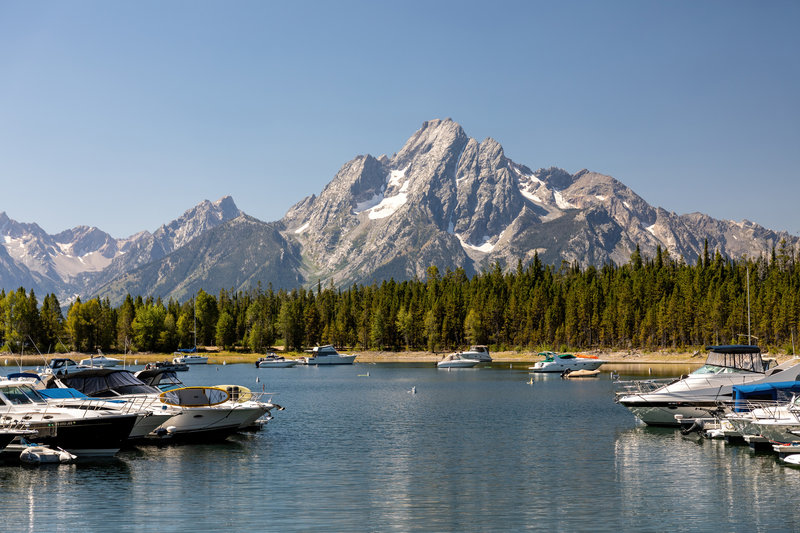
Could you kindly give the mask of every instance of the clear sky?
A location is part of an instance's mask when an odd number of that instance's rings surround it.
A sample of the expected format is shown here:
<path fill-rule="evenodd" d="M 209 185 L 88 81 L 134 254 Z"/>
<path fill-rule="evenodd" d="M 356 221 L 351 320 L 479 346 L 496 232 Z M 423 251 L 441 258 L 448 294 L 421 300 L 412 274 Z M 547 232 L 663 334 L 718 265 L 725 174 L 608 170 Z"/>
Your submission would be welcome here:
<path fill-rule="evenodd" d="M 584 168 L 614 176 L 652 204 L 680 214 L 699 211 L 724 219 L 746 219 L 800 236 L 800 2 L 794 1 L 437 1 L 149 1 L 0 1 L 0 211 L 21 222 L 37 222 L 51 234 L 81 224 L 97 226 L 118 238 L 159 227 L 204 199 L 215 200 L 229 193 L 243 211 L 264 221 L 278 220 L 298 200 L 321 191 L 342 165 L 358 154 L 393 155 L 425 120 L 451 117 L 476 139 L 495 138 L 512 160 L 533 168 L 558 166 L 572 173 Z"/>

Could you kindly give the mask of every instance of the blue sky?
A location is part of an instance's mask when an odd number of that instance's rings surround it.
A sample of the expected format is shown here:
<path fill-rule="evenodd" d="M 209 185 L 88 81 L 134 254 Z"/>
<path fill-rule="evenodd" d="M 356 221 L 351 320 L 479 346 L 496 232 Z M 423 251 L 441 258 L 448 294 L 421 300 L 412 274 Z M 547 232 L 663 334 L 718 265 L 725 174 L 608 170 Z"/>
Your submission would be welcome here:
<path fill-rule="evenodd" d="M 50 234 L 81 224 L 96 226 L 118 237 L 156 228 L 204 199 L 215 200 L 230 193 L 243 211 L 265 221 L 277 220 L 299 199 L 320 192 L 342 165 L 358 154 L 394 154 L 425 120 L 451 117 L 474 139 L 495 138 L 514 161 L 535 168 L 557 166 L 574 173 L 583 168 L 615 176 L 651 204 L 679 213 L 702 211 L 720 219 L 748 220 L 800 236 L 800 102 L 800 3 L 715 1 L 524 1 L 282 2 L 256 1 L 16 2 L 0 0 L 0 211 L 21 222 L 37 222 Z"/>

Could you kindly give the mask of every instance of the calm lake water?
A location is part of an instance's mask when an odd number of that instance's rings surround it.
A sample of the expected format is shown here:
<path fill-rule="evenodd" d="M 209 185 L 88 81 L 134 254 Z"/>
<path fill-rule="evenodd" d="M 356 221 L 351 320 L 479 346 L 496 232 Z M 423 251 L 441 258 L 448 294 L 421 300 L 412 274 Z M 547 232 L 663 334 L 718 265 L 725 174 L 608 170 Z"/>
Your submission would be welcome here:
<path fill-rule="evenodd" d="M 115 459 L 71 465 L 35 467 L 7 464 L 0 466 L 3 531 L 506 531 L 798 531 L 800 524 L 795 504 L 800 498 L 800 470 L 780 464 L 772 454 L 752 452 L 749 448 L 682 436 L 678 431 L 642 427 L 626 409 L 614 403 L 610 375 L 590 380 L 562 380 L 557 376 L 530 376 L 525 365 L 497 364 L 479 369 L 438 370 L 431 364 L 360 364 L 327 368 L 257 369 L 252 365 L 199 366 L 179 375 L 188 385 L 234 383 L 275 392 L 274 401 L 286 407 L 263 431 L 237 436 L 217 445 L 142 446 L 122 451 Z"/>

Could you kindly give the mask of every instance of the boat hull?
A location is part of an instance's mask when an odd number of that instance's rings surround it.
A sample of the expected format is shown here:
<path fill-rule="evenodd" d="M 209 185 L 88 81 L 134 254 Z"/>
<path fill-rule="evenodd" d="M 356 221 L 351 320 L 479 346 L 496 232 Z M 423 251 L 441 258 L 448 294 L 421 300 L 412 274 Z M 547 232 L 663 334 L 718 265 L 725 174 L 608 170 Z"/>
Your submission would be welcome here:
<path fill-rule="evenodd" d="M 31 423 L 30 428 L 36 431 L 36 435 L 25 438 L 27 442 L 34 442 L 45 446 L 62 448 L 79 457 L 97 457 L 112 456 L 117 453 L 127 440 L 131 433 L 138 417 L 134 414 L 126 414 L 68 420 L 62 420 L 37 423 Z M 19 439 L 14 442 L 24 444 Z"/>

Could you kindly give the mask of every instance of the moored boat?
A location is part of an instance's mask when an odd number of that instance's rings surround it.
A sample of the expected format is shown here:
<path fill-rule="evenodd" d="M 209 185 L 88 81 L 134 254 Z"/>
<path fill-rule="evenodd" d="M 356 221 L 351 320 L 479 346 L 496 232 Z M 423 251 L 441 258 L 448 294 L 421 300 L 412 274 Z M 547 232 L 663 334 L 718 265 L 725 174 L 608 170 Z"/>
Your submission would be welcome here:
<path fill-rule="evenodd" d="M 295 360 L 287 359 L 282 356 L 279 356 L 273 353 L 270 353 L 265 356 L 260 358 L 254 363 L 257 368 L 288 368 L 296 366 L 299 363 Z"/>
<path fill-rule="evenodd" d="M 323 346 L 317 346 L 307 352 L 312 355 L 303 357 L 297 359 L 298 364 L 313 365 L 332 365 L 353 364 L 358 354 L 341 354 L 331 345 L 325 345 Z"/>
<path fill-rule="evenodd" d="M 479 364 L 482 361 L 465 357 L 460 353 L 451 353 L 438 362 L 437 363 L 437 368 L 472 368 Z"/>
<path fill-rule="evenodd" d="M 539 355 L 546 357 L 542 361 L 538 361 L 528 369 L 538 373 L 562 373 L 567 370 L 573 371 L 582 370 L 596 370 L 607 361 L 592 357 L 578 356 L 571 354 L 560 354 L 550 351 L 546 352 L 540 352 Z"/>
<path fill-rule="evenodd" d="M 717 408 L 720 402 L 728 402 L 732 399 L 733 385 L 760 384 L 796 380 L 800 374 L 800 359 L 793 359 L 775 367 L 774 360 L 762 358 L 760 347 L 749 345 L 707 346 L 709 352 L 705 364 L 687 376 L 666 382 L 662 380 L 647 380 L 627 382 L 618 382 L 618 389 L 615 394 L 615 401 L 629 409 L 635 416 L 648 425 L 679 426 L 676 415 L 680 415 L 685 420 L 709 417 L 709 411 Z"/>

